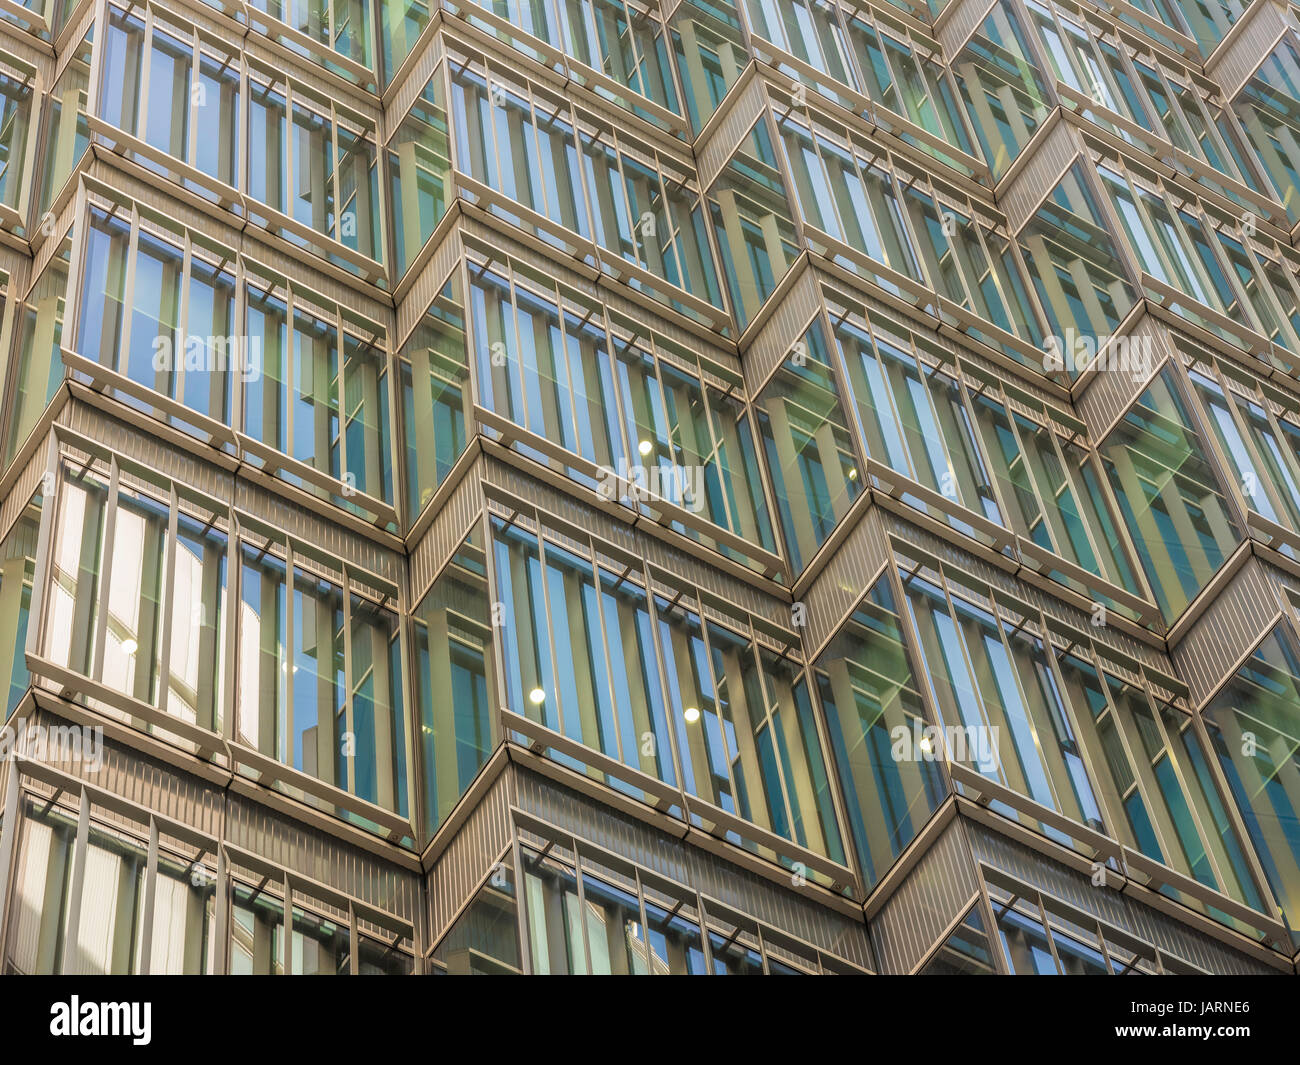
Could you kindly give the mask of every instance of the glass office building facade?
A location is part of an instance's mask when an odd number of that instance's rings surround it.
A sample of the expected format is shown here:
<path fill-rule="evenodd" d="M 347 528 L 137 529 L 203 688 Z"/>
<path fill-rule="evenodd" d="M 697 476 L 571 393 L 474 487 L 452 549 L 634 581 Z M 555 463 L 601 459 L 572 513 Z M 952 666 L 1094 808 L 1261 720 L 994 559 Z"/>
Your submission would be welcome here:
<path fill-rule="evenodd" d="M 12 973 L 534 974 L 1295 973 L 1300 947 L 1300 8 L 1275 0 L 276 0 L 35 0 L 0 4 L 0 771 L 0 967 Z"/>

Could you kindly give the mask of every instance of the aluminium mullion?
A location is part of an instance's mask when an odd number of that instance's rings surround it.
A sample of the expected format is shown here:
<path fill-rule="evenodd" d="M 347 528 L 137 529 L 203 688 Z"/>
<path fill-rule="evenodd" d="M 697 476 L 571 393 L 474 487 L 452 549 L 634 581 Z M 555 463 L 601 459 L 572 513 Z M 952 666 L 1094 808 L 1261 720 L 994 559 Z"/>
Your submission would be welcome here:
<path fill-rule="evenodd" d="M 171 655 L 175 625 L 175 598 L 176 572 L 179 547 L 179 537 L 178 533 L 180 500 L 174 482 L 169 485 L 167 540 L 164 554 L 163 593 L 160 622 L 162 629 L 159 654 L 157 689 L 153 700 L 164 713 L 170 713 Z M 193 624 L 192 614 L 189 623 Z"/>
<path fill-rule="evenodd" d="M 98 607 L 95 623 L 95 640 L 92 652 L 93 659 L 90 670 L 90 677 L 93 681 L 102 682 L 105 648 L 110 610 L 112 578 L 120 484 L 120 467 L 115 455 L 111 460 L 107 500 L 105 510 L 105 528 L 100 558 L 100 570 L 96 600 Z"/>
<path fill-rule="evenodd" d="M 139 946 L 141 975 L 152 975 L 153 940 L 153 933 L 155 921 L 159 856 L 159 828 L 156 818 L 151 814 L 149 818 L 149 828 L 144 890 Z"/>
<path fill-rule="evenodd" d="M 152 4 L 145 4 L 144 31 L 141 43 L 140 78 L 137 114 L 135 128 L 142 134 L 147 133 L 151 82 L 153 73 L 152 68 L 154 28 L 154 8 Z"/>
<path fill-rule="evenodd" d="M 83 786 L 80 791 L 77 827 L 73 848 L 72 865 L 67 892 L 67 915 L 60 972 L 64 975 L 81 975 L 78 964 L 80 928 L 87 859 L 91 807 L 89 789 Z"/>
<path fill-rule="evenodd" d="M 129 231 L 127 252 L 123 267 L 125 277 L 122 302 L 122 322 L 117 364 L 112 367 L 116 372 L 129 376 L 129 357 L 134 314 L 130 312 L 134 305 L 134 293 L 137 270 L 137 262 L 141 221 L 138 206 L 133 202 L 130 209 Z"/>
<path fill-rule="evenodd" d="M 348 750 L 346 764 L 346 783 L 334 780 L 335 786 L 342 788 L 352 795 L 356 795 L 356 739 L 354 709 L 354 667 L 352 637 L 352 595 L 349 568 L 345 561 L 341 591 L 343 623 L 344 665 L 344 714 L 345 736 L 334 735 L 335 758 L 345 749 Z M 371 654 L 371 670 L 376 671 L 378 667 Z M 375 755 L 377 759 L 383 757 L 376 744 Z M 329 712 L 332 718 L 334 713 L 332 707 Z M 343 742 L 346 736 L 346 747 Z"/>
<path fill-rule="evenodd" d="M 285 727 L 283 733 L 276 738 L 276 750 L 269 753 L 271 757 L 283 764 L 293 766 L 294 700 L 294 670 L 296 651 L 295 598 L 297 594 L 297 586 L 294 545 L 291 539 L 284 542 L 285 590 L 285 636 L 284 659 L 280 667 L 284 678 L 285 706 L 283 716 Z M 285 753 L 280 755 L 281 747 Z"/>
<path fill-rule="evenodd" d="M 178 302 L 177 324 L 171 344 L 171 379 L 169 383 L 174 393 L 174 399 L 181 404 L 185 404 L 187 378 L 185 353 L 188 347 L 188 330 L 194 247 L 190 228 L 186 226 L 183 231 L 181 252 L 182 260 Z M 211 338 L 207 338 L 204 348 L 205 357 L 212 357 Z M 199 370 L 210 374 L 216 372 L 215 365 Z"/>

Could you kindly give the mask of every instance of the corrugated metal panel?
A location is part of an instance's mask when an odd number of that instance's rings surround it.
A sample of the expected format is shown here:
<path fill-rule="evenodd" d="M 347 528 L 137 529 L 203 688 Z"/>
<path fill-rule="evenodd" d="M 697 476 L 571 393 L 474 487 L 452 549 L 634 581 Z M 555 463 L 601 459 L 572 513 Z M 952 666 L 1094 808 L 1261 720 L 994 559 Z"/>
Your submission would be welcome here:
<path fill-rule="evenodd" d="M 1122 368 L 1115 371 L 1100 371 L 1090 374 L 1075 397 L 1076 409 L 1080 418 L 1087 424 L 1090 437 L 1101 444 L 1109 429 L 1143 392 L 1151 375 L 1134 373 Z M 1150 364 L 1154 369 L 1170 351 L 1165 326 L 1145 311 L 1127 330 L 1128 340 L 1149 347 Z"/>
<path fill-rule="evenodd" d="M 517 806 L 561 829 L 616 854 L 633 863 L 695 889 L 727 905 L 864 967 L 874 967 L 865 925 L 808 900 L 764 878 L 689 845 L 682 840 L 597 803 L 535 773 L 513 766 Z"/>
<path fill-rule="evenodd" d="M 761 80 L 756 76 L 748 79 L 740 90 L 732 89 L 720 108 L 725 114 L 709 132 L 707 138 L 696 145 L 697 166 L 701 188 L 708 189 L 766 109 L 767 99 Z"/>
<path fill-rule="evenodd" d="M 1211 601 L 1201 616 L 1171 651 L 1171 657 L 1177 674 L 1189 687 L 1193 704 L 1197 705 L 1214 690 L 1232 668 L 1258 641 L 1282 607 L 1265 567 L 1256 557 L 1250 557 L 1226 587 Z"/>
<path fill-rule="evenodd" d="M 810 653 L 824 642 L 867 590 L 866 583 L 890 557 L 881 522 L 882 511 L 877 507 L 867 510 L 819 575 L 802 600 L 806 609 L 804 632 L 805 645 Z"/>
<path fill-rule="evenodd" d="M 769 374 L 792 353 L 794 346 L 803 336 L 810 320 L 820 309 L 820 296 L 815 271 L 805 266 L 800 276 L 758 334 L 742 353 L 742 357 L 746 386 L 751 395 L 757 392 Z"/>
<path fill-rule="evenodd" d="M 443 39 L 439 33 L 429 40 L 423 51 L 405 76 L 400 87 L 385 109 L 384 118 L 385 128 L 389 136 L 397 129 L 406 114 L 424 90 L 434 70 L 444 53 Z"/>
<path fill-rule="evenodd" d="M 951 60 L 957 56 L 994 6 L 995 0 L 950 0 L 948 5 L 936 20 L 935 35 L 947 57 Z"/>
<path fill-rule="evenodd" d="M 1274 3 L 1252 3 L 1241 18 L 1249 22 L 1234 35 L 1227 48 L 1217 49 L 1205 67 L 1206 74 L 1217 82 L 1221 88 L 1225 99 L 1232 100 L 1278 44 L 1289 25 L 1294 25 L 1294 18 Z"/>
<path fill-rule="evenodd" d="M 427 879 L 430 912 L 430 943 L 437 943 L 453 922 L 458 911 L 469 899 L 513 837 L 513 829 L 509 812 L 512 780 L 509 772 L 504 772 L 483 797 L 430 870 Z"/>
<path fill-rule="evenodd" d="M 908 974 L 938 942 L 943 933 L 963 912 L 980 887 L 961 820 L 954 820 L 924 854 L 871 922 L 870 930 L 872 942 L 883 974 Z"/>
<path fill-rule="evenodd" d="M 1006 187 L 998 192 L 998 205 L 1006 214 L 1010 231 L 1017 232 L 1030 220 L 1038 205 L 1055 187 L 1080 153 L 1080 144 L 1069 122 L 1058 120 L 1024 165 L 1013 177 Z"/>
<path fill-rule="evenodd" d="M 966 821 L 967 835 L 975 858 L 1049 895 L 1152 944 L 1176 957 L 1214 973 L 1225 974 L 1275 974 L 1276 970 L 1233 950 L 1227 945 L 1183 925 L 1176 920 L 1117 891 L 1092 886 L 1091 879 L 977 823 Z"/>
<path fill-rule="evenodd" d="M 409 602 L 413 605 L 417 603 L 442 568 L 459 547 L 475 518 L 483 511 L 484 501 L 480 476 L 481 457 L 466 474 L 440 508 L 429 527 L 411 551 L 409 559 Z"/>
<path fill-rule="evenodd" d="M 22 514 L 41 483 L 46 467 L 46 447 L 38 447 L 27 465 L 17 477 L 3 503 L 0 507 L 0 540 L 6 535 Z M 33 552 L 36 545 L 32 545 Z"/>
<path fill-rule="evenodd" d="M 401 348 L 426 311 L 441 291 L 452 271 L 463 255 L 464 250 L 458 227 L 452 227 L 421 269 L 418 277 L 406 292 L 396 310 L 393 343 L 395 351 Z"/>
<path fill-rule="evenodd" d="M 71 752 L 48 748 L 45 761 L 65 774 L 84 781 L 214 837 L 220 834 L 223 793 L 221 789 L 200 778 L 191 775 L 106 738 L 103 743 L 100 764 L 96 769 L 83 758 L 72 757 Z M 43 726 L 73 724 L 41 710 L 32 716 L 31 722 Z"/>
<path fill-rule="evenodd" d="M 277 865 L 328 885 L 415 925 L 418 920 L 420 881 L 415 873 L 311 827 L 294 822 L 242 796 L 231 795 L 228 802 L 225 839 L 230 843 L 254 853 Z"/>

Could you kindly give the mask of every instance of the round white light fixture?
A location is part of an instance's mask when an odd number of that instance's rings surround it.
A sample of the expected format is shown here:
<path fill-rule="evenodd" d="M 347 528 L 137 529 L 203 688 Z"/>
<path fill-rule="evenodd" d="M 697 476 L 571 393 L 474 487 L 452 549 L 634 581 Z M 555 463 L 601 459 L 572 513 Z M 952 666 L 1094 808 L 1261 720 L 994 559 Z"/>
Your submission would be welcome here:
<path fill-rule="evenodd" d="M 698 721 L 700 716 L 700 712 L 697 708 L 692 706 L 685 709 L 683 715 L 687 723 L 694 723 Z"/>
<path fill-rule="evenodd" d="M 648 440 L 643 440 L 639 441 L 638 450 L 641 456 L 647 456 L 652 452 L 653 448 L 652 442 Z"/>
<path fill-rule="evenodd" d="M 534 705 L 540 705 L 545 701 L 546 695 L 545 691 L 540 688 L 535 688 L 530 691 L 529 698 Z"/>
<path fill-rule="evenodd" d="M 122 643 L 122 649 L 125 654 L 130 655 L 134 655 L 138 648 L 138 643 L 134 638 L 128 637 Z"/>

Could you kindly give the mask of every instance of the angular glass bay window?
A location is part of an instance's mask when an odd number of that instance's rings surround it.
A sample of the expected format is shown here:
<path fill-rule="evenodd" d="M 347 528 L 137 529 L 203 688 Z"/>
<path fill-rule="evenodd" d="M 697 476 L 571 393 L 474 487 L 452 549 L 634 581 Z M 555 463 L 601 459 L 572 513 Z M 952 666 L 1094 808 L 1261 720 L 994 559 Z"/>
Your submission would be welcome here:
<path fill-rule="evenodd" d="M 424 838 L 430 837 L 448 816 L 491 755 L 499 739 L 497 662 L 494 646 L 493 612 L 481 531 L 477 529 L 466 538 L 412 614 L 412 642 L 415 665 L 414 697 L 420 733 L 425 811 Z"/>
<path fill-rule="evenodd" d="M 67 309 L 68 272 L 71 242 L 65 238 L 59 251 L 44 268 L 23 300 L 15 308 L 15 324 L 11 362 L 5 378 L 4 429 L 4 461 L 8 464 L 27 440 L 63 382 L 65 369 L 60 351 L 63 340 L 62 330 Z"/>
<path fill-rule="evenodd" d="M 1222 768 L 1273 893 L 1292 930 L 1300 926 L 1300 781 L 1300 654 L 1291 628 L 1278 624 L 1202 711 L 1212 748 Z"/>
<path fill-rule="evenodd" d="M 1249 385 L 1235 387 L 1227 375 L 1220 379 L 1210 372 L 1197 369 L 1189 372 L 1193 389 L 1207 416 L 1207 420 L 1235 479 L 1247 507 L 1271 521 L 1300 532 L 1300 426 L 1293 420 L 1274 416 L 1268 403 L 1262 397 L 1253 397 Z"/>
<path fill-rule="evenodd" d="M 682 86 L 686 113 L 696 134 L 700 133 L 750 59 L 736 5 L 729 0 L 682 0 L 673 11 L 669 21 L 672 48 Z"/>
<path fill-rule="evenodd" d="M 957 749 L 947 755 L 988 778 L 1077 823 L 1102 832 L 1105 827 L 1068 710 L 1062 700 L 1043 642 L 1022 629 L 1013 630 L 995 613 L 971 598 L 957 597 L 939 584 L 904 573 L 905 589 L 932 694 L 944 725 L 965 730 L 966 750 Z M 1036 824 L 1039 831 L 1068 845 L 1068 840 L 1058 828 Z M 1018 820 L 1022 816 L 996 800 L 991 807 Z"/>
<path fill-rule="evenodd" d="M 1079 372 L 1087 368 L 1077 351 L 1099 351 L 1138 299 L 1128 279 L 1117 242 L 1107 228 L 1082 164 L 1077 161 L 1017 236 L 1027 266 L 1053 332 L 1053 343 L 1067 371 Z M 1081 350 L 1079 340 L 1087 342 Z"/>
<path fill-rule="evenodd" d="M 918 335 L 899 330 L 896 336 L 887 322 L 864 319 L 855 314 L 839 313 L 834 333 L 846 371 L 857 419 L 857 426 L 871 458 L 986 521 L 1006 527 L 960 382 L 943 365 L 947 355 Z M 987 535 L 952 510 L 902 489 L 898 493 L 905 501 L 970 535 Z"/>
<path fill-rule="evenodd" d="M 400 280 L 430 237 L 449 206 L 451 161 L 448 120 L 445 107 L 444 74 L 440 69 L 429 81 L 388 142 L 386 149 L 389 165 L 389 197 L 391 205 L 393 237 L 393 280 Z"/>
<path fill-rule="evenodd" d="M 107 476 L 95 468 L 66 460 L 60 467 L 48 588 L 42 625 L 44 657 L 129 698 L 111 707 L 92 699 L 106 714 L 129 719 L 126 707 L 138 702 L 212 733 L 221 731 L 225 701 L 226 624 L 228 571 L 228 531 L 225 516 L 161 487 L 125 477 L 114 465 Z M 148 725 L 149 731 L 166 732 L 164 725 Z"/>
<path fill-rule="evenodd" d="M 37 547 L 43 496 L 39 491 L 27 504 L 17 521 L 0 542 L 0 694 L 4 701 L 3 716 L 6 720 L 14 711 L 31 684 L 25 656 L 32 593 L 35 580 Z"/>
<path fill-rule="evenodd" d="M 1052 810 L 1261 913 L 1266 910 L 1249 862 L 1248 849 L 1233 824 L 1222 783 L 1214 772 L 1191 716 L 1163 699 L 1156 687 L 1119 678 L 1120 668 L 1074 644 L 1064 651 L 1042 633 L 1042 623 L 1030 614 L 1019 616 L 940 575 L 913 571 L 902 574 L 925 675 L 943 725 L 963 730 L 946 743 L 965 742 L 946 755 L 1025 798 L 1028 804 L 991 801 L 990 809 L 1027 824 L 1057 842 L 1089 853 L 1094 844 L 1086 839 L 1073 839 L 1063 826 L 1034 818 L 1035 806 Z M 1186 892 L 1163 884 L 1161 891 L 1230 925 L 1236 920 Z"/>
<path fill-rule="evenodd" d="M 635 567 L 615 569 L 514 522 L 493 519 L 495 591 L 508 619 L 501 636 L 507 707 L 512 712 L 703 801 L 691 804 L 695 820 L 710 823 L 710 807 L 842 863 L 843 857 L 816 721 L 804 671 L 756 640 L 747 623 L 733 618 L 734 627 L 712 620 L 687 595 L 648 591 Z M 617 776 L 584 766 L 575 755 L 554 750 L 554 759 L 640 798 L 643 791 Z M 754 850 L 739 828 L 727 826 L 727 837 Z"/>
<path fill-rule="evenodd" d="M 1232 104 L 1254 151 L 1268 176 L 1275 194 L 1293 221 L 1300 218 L 1300 50 L 1294 40 L 1285 36 L 1246 84 Z"/>
<path fill-rule="evenodd" d="M 422 316 L 398 353 L 397 362 L 406 485 L 406 529 L 411 527 L 439 485 L 443 483 L 467 446 L 472 404 L 467 358 L 466 327 L 459 272 L 454 273 Z"/>
<path fill-rule="evenodd" d="M 999 0 L 976 32 L 951 65 L 968 115 L 995 178 L 1005 174 L 1055 105 L 1015 6 L 1008 0 Z"/>
<path fill-rule="evenodd" d="M 814 664 L 813 674 L 826 718 L 830 743 L 860 869 L 868 891 L 875 886 L 936 810 L 948 792 L 937 751 L 915 744 L 931 724 L 909 656 L 888 578 L 880 578 Z M 895 752 L 905 750 L 915 757 L 898 757 Z"/>
<path fill-rule="evenodd" d="M 1020 410 L 1000 401 L 992 389 L 983 389 L 970 400 L 1010 527 L 1034 544 L 1131 593 L 1145 595 L 1111 498 L 1092 452 Z M 1084 587 L 1078 579 L 1052 570 L 1049 563 L 1045 568 L 1055 580 L 1091 595 L 1097 590 Z"/>
<path fill-rule="evenodd" d="M 1171 367 L 1161 372 L 1098 448 L 1148 581 L 1167 622 L 1172 625 L 1244 536 L 1208 458 L 1205 444 L 1190 417 Z"/>
<path fill-rule="evenodd" d="M 99 93 L 99 118 L 163 154 L 177 159 L 229 189 L 240 185 L 237 172 L 240 137 L 240 61 L 237 53 L 221 51 L 182 22 L 171 22 L 156 12 L 146 21 L 143 9 L 126 10 L 110 5 Z M 205 192 L 204 185 L 182 174 L 170 173 L 156 158 L 142 153 L 134 155 L 142 164 L 196 191 Z"/>
<path fill-rule="evenodd" d="M 34 93 L 35 73 L 15 64 L 6 56 L 0 58 L 0 204 L 13 214 L 4 223 L 22 233 L 31 186 L 33 153 L 29 149 L 33 123 L 39 119 L 39 113 L 33 114 L 33 106 L 40 96 Z"/>
<path fill-rule="evenodd" d="M 92 24 L 79 44 L 71 48 L 72 56 L 63 68 L 45 102 L 39 145 L 39 193 L 36 208 L 41 213 L 48 211 L 89 147 L 90 133 L 87 110 L 92 63 L 94 26 Z"/>
<path fill-rule="evenodd" d="M 781 62 L 781 51 L 826 77 L 815 86 L 825 95 L 852 109 L 858 109 L 852 98 L 840 98 L 831 82 L 844 85 L 969 156 L 977 153 L 957 99 L 955 89 L 934 45 L 918 42 L 889 19 L 863 11 L 850 12 L 827 0 L 746 0 L 746 12 L 752 33 L 781 50 L 773 55 L 774 62 L 795 82 L 807 80 L 799 68 Z M 970 176 L 969 166 L 927 139 L 918 138 L 901 125 L 895 132 L 912 145 Z"/>
<path fill-rule="evenodd" d="M 799 241 L 790 212 L 789 196 L 765 121 L 760 119 L 709 190 L 708 199 L 733 310 L 742 331 L 756 315 L 798 257 Z"/>
<path fill-rule="evenodd" d="M 236 740 L 257 752 L 404 818 L 408 809 L 407 744 L 401 641 L 393 594 L 349 578 L 321 572 L 310 558 L 291 546 L 245 534 L 240 541 Z M 359 816 L 342 810 L 340 816 L 359 821 Z"/>
<path fill-rule="evenodd" d="M 815 320 L 791 355 L 780 363 L 754 403 L 787 554 L 796 573 L 801 571 L 847 513 L 864 486 L 865 476 L 858 458 L 821 322 Z"/>
<path fill-rule="evenodd" d="M 329 59 L 328 52 L 334 52 L 365 68 L 374 68 L 374 58 L 371 17 L 371 0 L 252 0 L 250 6 L 284 24 L 311 42 L 309 46 L 292 37 L 281 36 L 272 26 L 257 22 L 271 38 L 280 41 L 297 53 L 320 64 L 330 70 L 339 71 L 340 67 Z"/>

